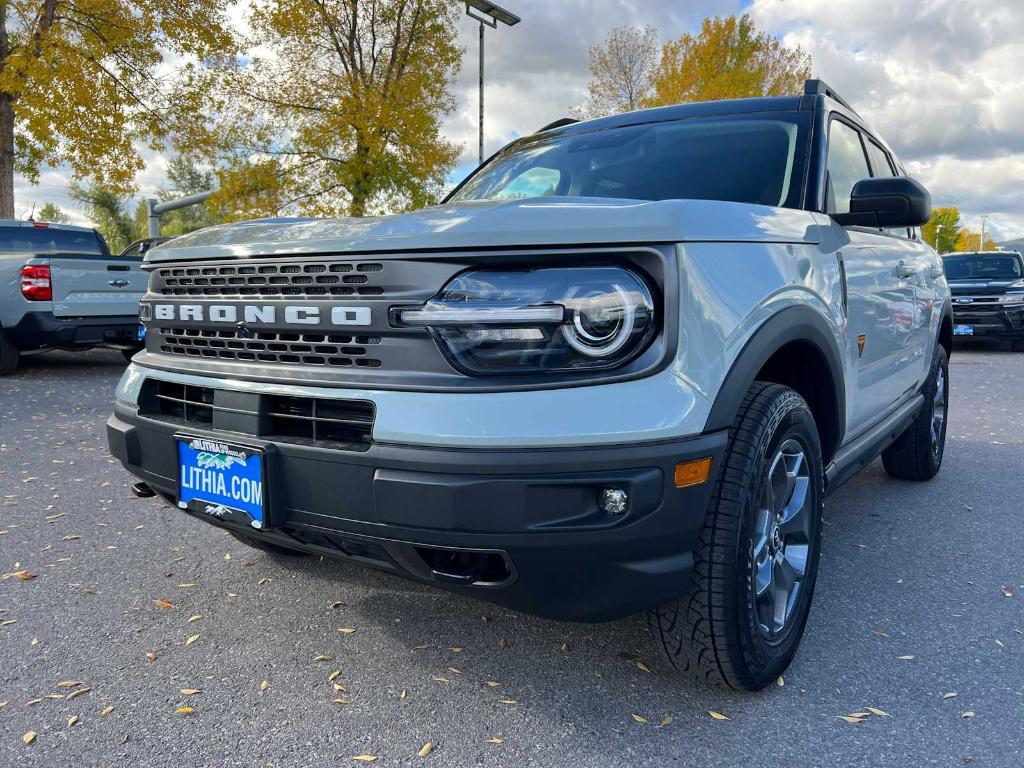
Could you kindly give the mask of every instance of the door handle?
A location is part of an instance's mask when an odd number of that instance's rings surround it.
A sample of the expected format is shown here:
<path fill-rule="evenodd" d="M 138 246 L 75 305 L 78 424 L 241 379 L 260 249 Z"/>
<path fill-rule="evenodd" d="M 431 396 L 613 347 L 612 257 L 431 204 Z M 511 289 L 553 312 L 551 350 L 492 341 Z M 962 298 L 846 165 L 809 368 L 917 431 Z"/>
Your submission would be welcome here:
<path fill-rule="evenodd" d="M 923 272 L 924 268 L 918 265 L 908 264 L 901 262 L 896 266 L 896 276 L 901 280 L 910 278 Z"/>
<path fill-rule="evenodd" d="M 125 279 L 116 279 L 108 281 L 108 285 L 115 287 L 126 287 L 129 285 L 129 281 Z"/>

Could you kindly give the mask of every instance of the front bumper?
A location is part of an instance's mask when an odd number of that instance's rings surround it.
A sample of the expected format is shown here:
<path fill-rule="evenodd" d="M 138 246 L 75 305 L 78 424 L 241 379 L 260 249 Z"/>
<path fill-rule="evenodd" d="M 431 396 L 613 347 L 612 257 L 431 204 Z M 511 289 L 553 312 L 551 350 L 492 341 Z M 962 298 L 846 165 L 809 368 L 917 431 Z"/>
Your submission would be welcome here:
<path fill-rule="evenodd" d="M 542 617 L 580 621 L 607 621 L 653 607 L 684 593 L 693 565 L 692 550 L 702 525 L 728 436 L 723 432 L 686 439 L 610 447 L 497 450 L 427 448 L 375 443 L 362 452 L 256 439 L 269 455 L 267 530 L 238 529 L 290 547 L 347 558 Z M 121 402 L 107 424 L 110 451 L 130 471 L 172 503 L 177 497 L 177 462 L 174 437 L 181 427 L 143 415 Z M 712 457 L 712 476 L 702 485 L 677 490 L 673 480 L 676 463 Z M 599 492 L 608 486 L 628 490 L 631 505 L 625 514 L 614 518 L 598 509 Z M 246 435 L 189 428 L 190 435 L 254 441 Z M 228 528 L 229 524 L 203 514 L 202 520 Z"/>
<path fill-rule="evenodd" d="M 70 318 L 58 318 L 49 312 L 31 312 L 25 314 L 18 323 L 4 330 L 5 335 L 17 347 L 27 350 L 48 347 L 71 349 L 105 345 L 128 349 L 137 347 L 140 343 L 137 338 L 139 323 L 136 316 L 113 316 Z"/>
<path fill-rule="evenodd" d="M 972 305 L 959 305 L 954 303 L 953 312 L 953 321 L 955 325 L 973 325 L 973 336 L 991 338 L 1024 339 L 1024 304 L 976 307 Z M 956 338 L 971 338 L 971 336 L 959 336 Z"/>

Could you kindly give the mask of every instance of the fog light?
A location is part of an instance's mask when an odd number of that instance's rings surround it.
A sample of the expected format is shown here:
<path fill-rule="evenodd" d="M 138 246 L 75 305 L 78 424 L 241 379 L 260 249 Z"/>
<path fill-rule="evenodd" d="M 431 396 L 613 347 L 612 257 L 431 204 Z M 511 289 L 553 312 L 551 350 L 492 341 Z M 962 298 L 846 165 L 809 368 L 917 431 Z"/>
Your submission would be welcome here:
<path fill-rule="evenodd" d="M 626 512 L 628 505 L 628 495 L 625 490 L 607 488 L 602 490 L 600 498 L 600 507 L 606 513 L 612 515 L 620 515 Z"/>

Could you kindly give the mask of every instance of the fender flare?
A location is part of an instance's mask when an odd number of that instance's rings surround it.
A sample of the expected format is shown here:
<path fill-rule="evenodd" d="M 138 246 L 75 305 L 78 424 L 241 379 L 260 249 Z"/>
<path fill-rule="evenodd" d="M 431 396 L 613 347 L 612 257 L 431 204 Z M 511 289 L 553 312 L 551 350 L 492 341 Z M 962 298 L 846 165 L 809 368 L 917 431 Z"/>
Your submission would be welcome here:
<path fill-rule="evenodd" d="M 744 397 L 763 367 L 774 354 L 788 343 L 803 342 L 812 344 L 822 355 L 826 362 L 835 400 L 834 431 L 837 446 L 842 444 L 845 428 L 846 400 L 843 360 L 839 345 L 831 328 L 822 314 L 807 306 L 800 305 L 789 307 L 777 313 L 761 325 L 750 337 L 733 363 L 714 400 L 707 422 L 707 432 L 726 429 L 732 426 Z"/>

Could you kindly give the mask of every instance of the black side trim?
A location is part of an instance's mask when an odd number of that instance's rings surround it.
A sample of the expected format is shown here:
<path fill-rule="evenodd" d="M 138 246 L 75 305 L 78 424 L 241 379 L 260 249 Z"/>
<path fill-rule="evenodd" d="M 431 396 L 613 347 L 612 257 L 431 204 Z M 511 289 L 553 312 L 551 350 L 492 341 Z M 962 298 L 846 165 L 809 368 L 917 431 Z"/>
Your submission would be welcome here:
<path fill-rule="evenodd" d="M 706 427 L 709 432 L 728 428 L 733 422 L 745 395 L 766 363 L 777 351 L 790 342 L 806 342 L 811 344 L 825 357 L 835 399 L 835 414 L 833 427 L 837 445 L 841 445 L 845 428 L 845 388 L 842 376 L 843 369 L 841 352 L 827 323 L 821 315 L 808 307 L 796 306 L 783 310 L 764 323 L 752 336 L 733 364 L 713 404 Z"/>
<path fill-rule="evenodd" d="M 888 416 L 840 449 L 831 463 L 826 469 L 826 494 L 830 494 L 876 458 L 903 433 L 917 415 L 924 401 L 923 395 L 918 393 Z"/>

